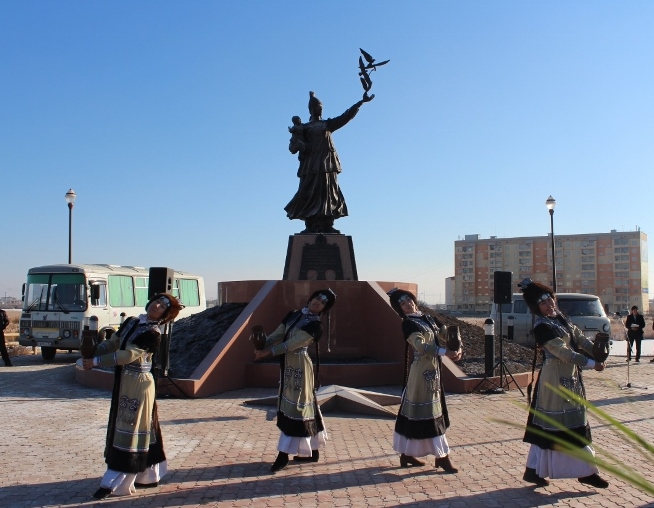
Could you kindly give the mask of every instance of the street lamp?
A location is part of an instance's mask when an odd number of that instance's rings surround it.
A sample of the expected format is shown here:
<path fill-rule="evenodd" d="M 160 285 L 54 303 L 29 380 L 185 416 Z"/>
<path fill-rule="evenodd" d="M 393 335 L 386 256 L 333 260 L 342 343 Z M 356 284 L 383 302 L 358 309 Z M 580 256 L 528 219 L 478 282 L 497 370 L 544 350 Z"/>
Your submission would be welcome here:
<path fill-rule="evenodd" d="M 554 210 L 556 203 L 555 199 L 550 195 L 546 201 L 546 206 L 549 211 L 550 216 L 551 220 L 551 234 L 552 266 L 552 271 L 553 289 L 555 293 L 557 289 L 556 280 L 556 267 L 555 252 L 554 233 L 553 220 Z"/>
<path fill-rule="evenodd" d="M 72 264 L 72 211 L 76 197 L 75 191 L 71 188 L 65 195 L 65 199 L 68 204 L 69 214 L 69 228 L 68 235 L 69 239 L 68 252 L 68 264 Z"/>

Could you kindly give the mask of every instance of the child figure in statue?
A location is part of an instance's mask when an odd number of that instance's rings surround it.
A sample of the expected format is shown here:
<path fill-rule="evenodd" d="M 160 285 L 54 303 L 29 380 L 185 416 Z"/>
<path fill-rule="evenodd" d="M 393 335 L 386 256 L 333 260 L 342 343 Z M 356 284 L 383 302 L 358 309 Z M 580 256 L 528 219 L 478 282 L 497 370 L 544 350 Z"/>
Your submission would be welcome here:
<path fill-rule="evenodd" d="M 300 116 L 293 116 L 292 119 L 293 126 L 289 127 L 288 129 L 291 134 L 291 138 L 289 142 L 289 151 L 294 154 L 299 152 L 298 159 L 302 156 L 302 153 L 305 149 L 306 145 L 303 139 L 304 135 L 302 122 Z"/>

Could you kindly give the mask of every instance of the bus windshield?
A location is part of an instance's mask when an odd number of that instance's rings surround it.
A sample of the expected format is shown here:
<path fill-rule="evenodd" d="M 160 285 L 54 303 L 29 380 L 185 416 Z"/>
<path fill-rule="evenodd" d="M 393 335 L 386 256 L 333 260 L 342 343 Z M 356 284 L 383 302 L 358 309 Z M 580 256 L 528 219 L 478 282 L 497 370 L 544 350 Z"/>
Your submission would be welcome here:
<path fill-rule="evenodd" d="M 57 311 L 67 313 L 71 311 L 86 311 L 87 303 L 86 287 L 84 275 L 80 274 L 28 274 L 23 309 L 27 311 Z"/>

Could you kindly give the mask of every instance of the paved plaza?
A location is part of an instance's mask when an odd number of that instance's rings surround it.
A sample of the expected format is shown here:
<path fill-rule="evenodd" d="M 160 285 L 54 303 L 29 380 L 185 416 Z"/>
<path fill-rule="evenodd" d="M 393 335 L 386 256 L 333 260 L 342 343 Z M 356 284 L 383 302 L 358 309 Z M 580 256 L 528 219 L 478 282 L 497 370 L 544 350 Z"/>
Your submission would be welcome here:
<path fill-rule="evenodd" d="M 526 412 L 514 404 L 525 400 L 515 388 L 505 394 L 485 395 L 477 394 L 447 395 L 452 426 L 448 432 L 452 461 L 461 471 L 455 475 L 445 475 L 429 466 L 418 468 L 400 468 L 398 456 L 392 450 L 393 419 L 332 412 L 324 415 L 330 439 L 318 464 L 292 464 L 274 476 L 268 470 L 275 457 L 278 432 L 274 421 L 267 420 L 267 408 L 243 405 L 245 400 L 274 395 L 273 389 L 244 389 L 205 399 L 160 399 L 159 412 L 170 471 L 158 488 L 137 491 L 136 496 L 95 501 L 91 498 L 105 469 L 102 456 L 110 393 L 79 385 L 74 381 L 75 355 L 62 353 L 51 364 L 44 364 L 39 356 L 16 357 L 14 368 L 0 367 L 0 507 L 54 506 L 187 507 L 205 506 L 316 507 L 527 507 L 546 506 L 631 507 L 654 506 L 654 499 L 609 474 L 603 474 L 611 483 L 610 488 L 600 491 L 571 480 L 553 480 L 548 488 L 537 488 L 521 480 L 528 446 L 521 441 Z M 628 376 L 625 358 L 611 358 L 605 373 L 586 372 L 588 398 L 654 444 L 653 402 L 654 396 L 654 364 L 647 359 L 630 367 L 631 389 L 621 389 Z M 610 428 L 592 419 L 593 436 L 596 446 L 612 450 L 618 458 L 654 481 L 654 463 L 645 461 L 640 453 L 626 443 Z M 519 429 L 491 422 L 491 418 L 505 418 L 521 424 Z M 397 386 L 378 391 L 399 394 Z"/>

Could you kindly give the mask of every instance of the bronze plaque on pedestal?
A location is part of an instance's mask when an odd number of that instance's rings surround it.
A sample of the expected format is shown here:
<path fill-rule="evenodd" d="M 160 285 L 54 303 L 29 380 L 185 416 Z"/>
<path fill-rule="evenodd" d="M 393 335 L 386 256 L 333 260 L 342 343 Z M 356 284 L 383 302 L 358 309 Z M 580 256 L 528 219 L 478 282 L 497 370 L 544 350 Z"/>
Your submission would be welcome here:
<path fill-rule="evenodd" d="M 303 234 L 297 234 L 290 237 L 284 271 L 283 280 L 358 280 L 352 242 L 352 237 L 343 235 Z"/>

